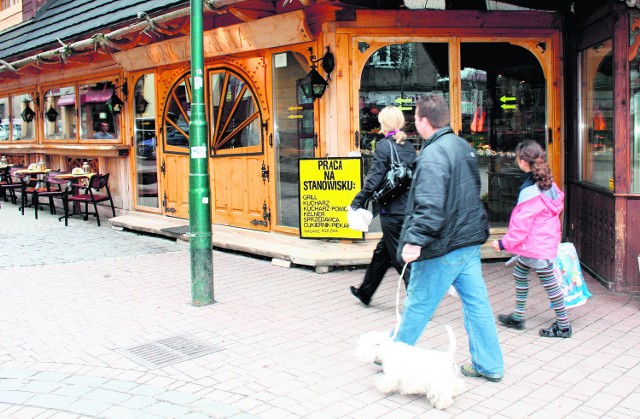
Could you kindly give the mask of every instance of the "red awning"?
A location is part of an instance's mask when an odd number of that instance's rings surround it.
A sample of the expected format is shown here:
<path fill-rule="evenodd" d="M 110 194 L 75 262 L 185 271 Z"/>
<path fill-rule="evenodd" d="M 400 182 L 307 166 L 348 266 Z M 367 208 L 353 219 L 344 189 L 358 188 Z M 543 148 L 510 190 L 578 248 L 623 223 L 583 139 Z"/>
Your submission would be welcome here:
<path fill-rule="evenodd" d="M 112 90 L 105 90 L 103 91 L 90 91 L 81 95 L 81 104 L 92 103 L 106 103 L 111 97 L 113 93 Z M 75 94 L 69 95 L 64 95 L 60 97 L 57 103 L 57 106 L 67 106 L 75 104 Z"/>
<path fill-rule="evenodd" d="M 90 103 L 106 103 L 110 99 L 113 94 L 113 90 L 105 90 L 103 91 L 90 91 L 86 93 L 81 95 L 81 104 Z"/>
<path fill-rule="evenodd" d="M 73 95 L 64 95 L 60 97 L 56 105 L 59 106 L 63 106 L 74 105 L 75 103 L 75 95 L 71 94 Z"/>

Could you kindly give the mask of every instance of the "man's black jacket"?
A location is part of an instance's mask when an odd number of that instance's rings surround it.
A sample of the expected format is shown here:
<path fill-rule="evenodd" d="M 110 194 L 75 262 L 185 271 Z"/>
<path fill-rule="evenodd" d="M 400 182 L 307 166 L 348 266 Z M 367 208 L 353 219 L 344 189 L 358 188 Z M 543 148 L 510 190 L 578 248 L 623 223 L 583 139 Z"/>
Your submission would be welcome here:
<path fill-rule="evenodd" d="M 443 127 L 434 133 L 424 144 L 417 158 L 413 181 L 409 194 L 398 253 L 400 260 L 403 246 L 408 243 L 422 247 L 419 260 L 429 259 L 442 256 L 456 249 L 485 243 L 489 235 L 489 227 L 486 212 L 480 197 L 480 180 L 477 155 L 471 146 L 463 139 L 454 135 L 450 127 Z"/>

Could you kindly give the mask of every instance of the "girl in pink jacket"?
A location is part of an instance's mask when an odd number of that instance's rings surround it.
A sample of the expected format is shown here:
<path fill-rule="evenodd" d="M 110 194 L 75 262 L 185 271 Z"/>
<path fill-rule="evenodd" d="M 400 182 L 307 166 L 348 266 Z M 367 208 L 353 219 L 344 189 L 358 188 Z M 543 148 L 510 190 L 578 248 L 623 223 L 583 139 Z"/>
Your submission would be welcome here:
<path fill-rule="evenodd" d="M 516 297 L 515 311 L 508 315 L 502 314 L 498 316 L 499 322 L 508 327 L 522 330 L 525 324 L 524 315 L 529 286 L 528 275 L 531 269 L 535 270 L 551 301 L 551 305 L 556 314 L 556 321 L 548 328 L 539 330 L 539 336 L 569 338 L 572 334 L 572 329 L 567 317 L 564 297 L 555 274 L 552 263 L 556 256 L 559 243 L 561 239 L 561 226 L 559 216 L 563 209 L 564 194 L 555 184 L 542 147 L 536 141 L 526 140 L 516 146 L 516 160 L 521 170 L 525 172 L 519 192 L 517 204 L 511 215 L 507 233 L 503 238 L 492 243 L 492 247 L 498 251 L 505 250 L 518 256 L 514 270 Z"/>

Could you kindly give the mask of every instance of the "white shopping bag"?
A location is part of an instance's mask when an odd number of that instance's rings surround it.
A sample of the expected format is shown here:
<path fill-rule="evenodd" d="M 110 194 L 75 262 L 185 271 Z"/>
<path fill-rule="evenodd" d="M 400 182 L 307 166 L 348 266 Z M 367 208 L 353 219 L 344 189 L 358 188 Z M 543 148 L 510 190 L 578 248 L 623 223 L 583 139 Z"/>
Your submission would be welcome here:
<path fill-rule="evenodd" d="M 361 208 L 354 210 L 349 206 L 347 209 L 347 217 L 348 223 L 350 228 L 357 231 L 368 232 L 368 228 L 373 216 L 368 210 Z"/>

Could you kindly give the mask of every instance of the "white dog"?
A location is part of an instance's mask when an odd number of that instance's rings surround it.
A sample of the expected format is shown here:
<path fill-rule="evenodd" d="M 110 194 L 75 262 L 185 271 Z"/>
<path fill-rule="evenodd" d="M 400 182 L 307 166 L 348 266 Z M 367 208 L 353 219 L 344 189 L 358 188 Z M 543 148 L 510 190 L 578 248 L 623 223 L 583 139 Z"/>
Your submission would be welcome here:
<path fill-rule="evenodd" d="M 425 394 L 433 407 L 443 410 L 452 405 L 454 396 L 464 390 L 464 382 L 459 376 L 459 369 L 455 362 L 456 342 L 455 336 L 451 328 L 447 324 L 446 328 L 449 339 L 449 347 L 447 352 L 432 350 L 427 350 L 399 342 L 393 342 L 388 332 L 368 332 L 361 335 L 355 350 L 356 357 L 362 362 L 371 363 L 377 360 L 382 362 L 383 372 L 377 375 L 375 381 L 376 386 L 381 392 L 388 393 L 396 391 L 402 394 Z"/>

